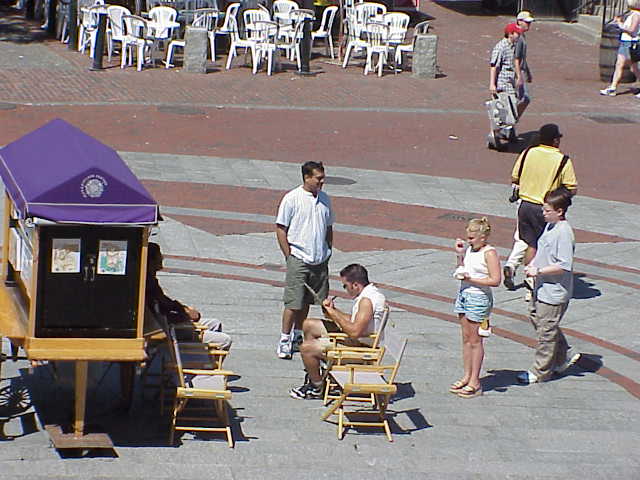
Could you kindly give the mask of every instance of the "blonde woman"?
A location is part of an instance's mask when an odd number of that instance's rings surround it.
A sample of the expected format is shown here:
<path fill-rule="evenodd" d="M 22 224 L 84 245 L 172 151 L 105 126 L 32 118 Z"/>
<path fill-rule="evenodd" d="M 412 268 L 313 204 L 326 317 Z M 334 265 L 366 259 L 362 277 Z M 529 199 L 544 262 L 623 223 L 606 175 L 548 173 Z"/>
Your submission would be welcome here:
<path fill-rule="evenodd" d="M 630 11 L 624 22 L 620 16 L 615 17 L 612 23 L 617 24 L 621 31 L 620 41 L 617 56 L 613 77 L 610 84 L 607 88 L 600 90 L 600 95 L 611 96 L 615 96 L 618 83 L 622 77 L 625 66 L 630 65 L 631 70 L 635 75 L 637 81 L 640 81 L 640 71 L 638 67 L 638 63 L 631 60 L 630 48 L 638 43 L 640 39 L 639 35 L 640 29 L 640 0 L 627 0 L 628 7 Z M 636 98 L 640 98 L 640 94 L 636 94 Z"/>
<path fill-rule="evenodd" d="M 450 392 L 464 398 L 472 398 L 483 394 L 480 379 L 480 373 L 484 356 L 483 338 L 479 332 L 481 323 L 488 320 L 493 303 L 491 288 L 499 285 L 501 281 L 501 273 L 498 255 L 494 247 L 488 244 L 488 239 L 491 229 L 488 219 L 484 218 L 470 220 L 466 229 L 468 246 L 461 238 L 456 239 L 455 246 L 457 261 L 456 277 L 462 281 L 456 298 L 454 312 L 458 314 L 461 323 L 463 362 L 464 370 L 463 377 L 451 385 Z"/>

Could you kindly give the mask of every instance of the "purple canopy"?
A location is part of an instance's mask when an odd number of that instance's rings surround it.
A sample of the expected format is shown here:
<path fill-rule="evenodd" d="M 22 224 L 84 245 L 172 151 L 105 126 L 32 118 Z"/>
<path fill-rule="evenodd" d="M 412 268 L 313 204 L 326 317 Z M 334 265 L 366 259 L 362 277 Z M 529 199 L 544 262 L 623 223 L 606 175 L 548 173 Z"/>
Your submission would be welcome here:
<path fill-rule="evenodd" d="M 36 217 L 58 222 L 101 224 L 117 223 L 154 224 L 158 221 L 158 204 L 115 151 L 61 119 L 56 119 L 0 149 L 0 176 L 21 218 Z"/>

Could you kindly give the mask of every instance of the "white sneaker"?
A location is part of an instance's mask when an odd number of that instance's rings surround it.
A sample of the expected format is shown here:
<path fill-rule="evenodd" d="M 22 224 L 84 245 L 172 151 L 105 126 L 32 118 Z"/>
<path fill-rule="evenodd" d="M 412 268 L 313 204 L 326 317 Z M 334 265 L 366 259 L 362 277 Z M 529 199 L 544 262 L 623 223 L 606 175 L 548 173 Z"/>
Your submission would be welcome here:
<path fill-rule="evenodd" d="M 276 352 L 279 359 L 291 359 L 292 357 L 292 346 L 290 342 L 279 342 Z"/>
<path fill-rule="evenodd" d="M 634 95 L 635 98 L 640 99 L 640 93 L 638 93 Z"/>
<path fill-rule="evenodd" d="M 611 87 L 607 87 L 607 88 L 600 90 L 599 91 L 600 95 L 609 96 L 616 96 L 616 89 Z"/>
<path fill-rule="evenodd" d="M 538 377 L 530 371 L 526 371 L 521 373 L 517 375 L 517 381 L 522 384 L 526 385 L 538 382 Z"/>
<path fill-rule="evenodd" d="M 579 361 L 581 357 L 581 353 L 577 353 L 571 356 L 567 356 L 567 358 L 563 364 L 559 365 L 554 368 L 554 373 L 559 374 L 565 371 L 575 364 Z"/>

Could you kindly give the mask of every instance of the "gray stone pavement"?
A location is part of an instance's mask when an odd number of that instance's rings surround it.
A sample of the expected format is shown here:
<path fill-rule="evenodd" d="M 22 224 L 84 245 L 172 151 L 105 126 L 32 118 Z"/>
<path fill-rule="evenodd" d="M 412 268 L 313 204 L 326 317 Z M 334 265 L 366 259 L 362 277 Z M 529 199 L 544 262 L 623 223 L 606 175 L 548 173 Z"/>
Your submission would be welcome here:
<path fill-rule="evenodd" d="M 335 195 L 472 212 L 496 215 L 511 218 L 515 215 L 515 206 L 505 201 L 510 192 L 510 185 L 506 183 L 499 184 L 468 179 L 332 166 L 329 159 L 326 164 L 328 175 L 352 180 L 354 184 L 342 185 L 327 184 L 325 190 L 331 195 Z M 178 182 L 195 182 L 209 184 L 271 189 L 285 191 L 299 181 L 299 165 L 290 163 L 252 159 L 129 152 L 119 152 L 139 178 Z M 572 207 L 570 214 L 574 228 L 586 228 L 590 231 L 615 235 L 640 240 L 640 233 L 636 227 L 640 221 L 640 212 L 635 204 L 610 201 L 580 195 Z M 612 222 L 609 213 L 614 208 L 616 213 L 616 221 Z M 510 164 L 505 164 L 505 179 L 509 172 Z"/>
<path fill-rule="evenodd" d="M 171 214 L 191 214 L 272 223 L 269 216 L 168 207 L 163 210 L 166 218 L 154 236 L 170 256 L 160 281 L 168 293 L 220 319 L 235 342 L 226 366 L 239 376 L 232 382 L 235 449 L 230 451 L 221 440 L 204 441 L 186 433 L 177 449 L 166 446 L 167 418 L 159 415 L 155 390 L 138 388 L 135 403 L 128 416 L 113 410 L 118 398 L 116 367 L 110 368 L 104 381 L 97 383 L 109 365 L 93 365 L 89 423 L 109 430 L 116 443 L 117 458 L 62 459 L 51 447 L 37 422 L 44 419 L 63 421 L 72 401 L 68 368 L 62 367 L 55 385 L 48 367 L 40 367 L 30 376 L 24 363 L 5 363 L 2 386 L 26 384 L 37 415 L 1 418 L 5 440 L 0 447 L 1 478 L 211 478 L 371 478 L 531 478 L 637 478 L 640 467 L 635 451 L 640 435 L 640 401 L 608 376 L 577 367 L 560 379 L 527 387 L 516 385 L 515 374 L 530 365 L 533 351 L 524 345 L 498 334 L 486 341 L 483 397 L 465 401 L 446 392 L 460 370 L 459 328 L 450 313 L 457 282 L 451 277 L 452 253 L 439 249 L 363 252 L 335 252 L 330 268 L 334 275 L 345 263 L 364 262 L 377 283 L 404 288 L 408 291 L 384 290 L 393 306 L 392 317 L 396 329 L 411 340 L 399 377 L 400 392 L 392 405 L 394 444 L 389 444 L 379 432 L 348 432 L 344 440 L 337 441 L 335 425 L 320 421 L 320 402 L 289 399 L 287 389 L 302 382 L 302 371 L 298 355 L 291 362 L 276 359 L 274 349 L 279 327 L 283 273 L 274 269 L 283 264 L 273 233 L 216 236 L 173 220 Z M 607 279 L 637 281 L 637 274 L 589 265 L 579 265 L 586 275 L 566 317 L 563 326 L 638 352 L 636 290 Z M 495 205 L 501 215 L 509 217 L 514 213 L 501 202 L 505 187 L 433 177 L 391 178 L 396 175 L 357 169 L 329 169 L 329 173 L 357 179 L 358 183 L 349 187 L 327 185 L 329 193 L 360 197 L 377 182 L 390 186 L 381 196 L 388 201 L 403 201 L 394 195 L 394 182 L 402 181 L 405 202 L 465 209 L 482 189 L 486 205 Z M 285 189 L 297 185 L 296 166 L 235 159 L 223 177 L 218 170 L 228 159 L 180 158 L 171 174 L 166 173 L 163 156 L 124 153 L 124 157 L 142 178 L 197 182 L 212 178 L 229 185 Z M 582 336 L 568 338 L 592 360 L 637 384 L 640 380 L 636 360 Z M 494 314 L 494 326 L 512 334 L 531 337 L 531 329 L 525 321 L 506 314 L 526 314 L 522 293 L 496 288 L 496 308 L 507 313 Z M 594 250 L 610 264 L 637 266 L 637 241 L 612 244 L 579 244 L 577 255 L 589 258 Z M 415 240 L 448 247 L 450 238 L 348 226 L 348 221 L 337 227 L 376 236 Z M 601 200 L 580 198 L 574 210 L 576 222 L 588 227 L 591 219 L 579 203 L 608 204 Z M 628 204 L 631 215 L 617 233 L 633 238 L 637 215 Z M 206 263 L 189 257 L 227 260 L 234 264 Z M 349 301 L 339 299 L 340 304 L 348 309 Z"/>

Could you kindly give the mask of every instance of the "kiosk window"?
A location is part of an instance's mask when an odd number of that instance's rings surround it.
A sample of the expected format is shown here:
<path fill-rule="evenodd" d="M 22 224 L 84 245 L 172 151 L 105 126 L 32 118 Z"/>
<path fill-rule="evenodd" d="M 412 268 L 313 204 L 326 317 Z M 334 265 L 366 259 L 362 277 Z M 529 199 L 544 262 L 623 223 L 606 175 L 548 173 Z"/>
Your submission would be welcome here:
<path fill-rule="evenodd" d="M 22 254 L 23 242 L 22 238 L 18 232 L 15 228 L 10 228 L 9 249 L 9 261 L 12 265 L 15 271 L 20 271 L 21 269 Z"/>
<path fill-rule="evenodd" d="M 73 239 L 54 239 L 52 241 L 52 247 L 51 270 L 52 273 L 80 273 L 80 261 L 81 239 L 77 238 Z"/>
<path fill-rule="evenodd" d="M 103 275 L 126 275 L 127 253 L 127 241 L 105 240 L 100 240 L 99 244 L 98 267 L 97 273 Z"/>
<path fill-rule="evenodd" d="M 31 295 L 30 288 L 32 276 L 33 262 L 33 258 L 31 250 L 26 246 L 28 245 L 23 245 L 22 251 L 21 266 L 21 270 L 20 277 L 25 287 L 27 294 Z"/>

